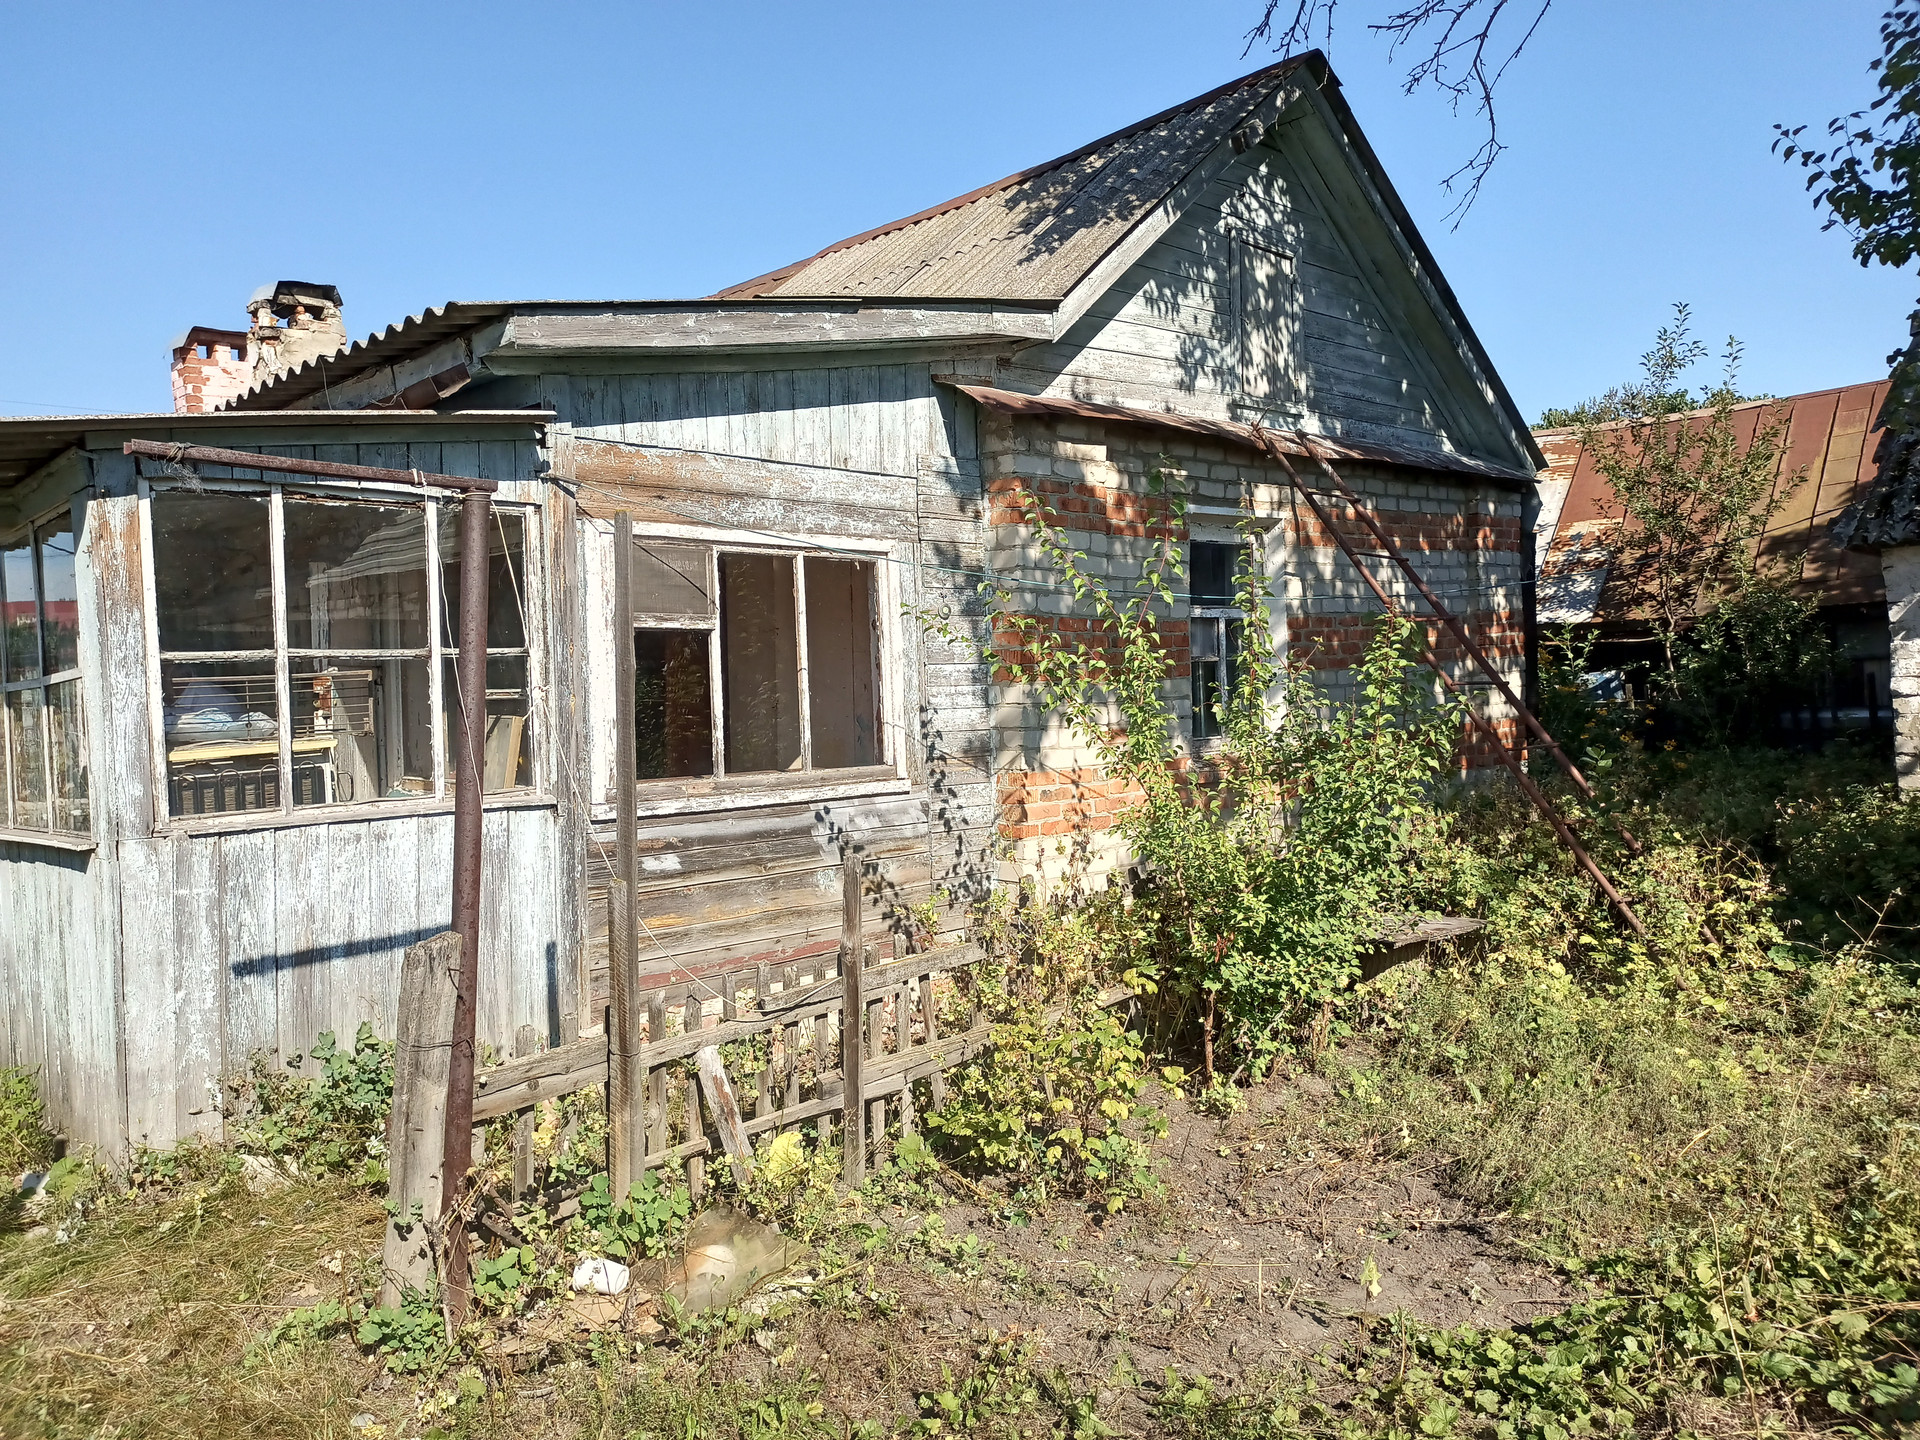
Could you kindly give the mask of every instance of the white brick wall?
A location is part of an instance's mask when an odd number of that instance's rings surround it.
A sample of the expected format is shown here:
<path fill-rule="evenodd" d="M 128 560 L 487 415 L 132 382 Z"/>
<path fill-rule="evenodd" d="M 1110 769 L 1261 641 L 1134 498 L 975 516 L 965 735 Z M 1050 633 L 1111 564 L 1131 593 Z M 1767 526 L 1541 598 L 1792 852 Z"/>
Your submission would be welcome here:
<path fill-rule="evenodd" d="M 1920 792 L 1920 545 L 1885 549 L 1881 558 L 1888 608 L 1891 661 L 1890 695 L 1895 713 L 1895 761 L 1901 787 Z"/>

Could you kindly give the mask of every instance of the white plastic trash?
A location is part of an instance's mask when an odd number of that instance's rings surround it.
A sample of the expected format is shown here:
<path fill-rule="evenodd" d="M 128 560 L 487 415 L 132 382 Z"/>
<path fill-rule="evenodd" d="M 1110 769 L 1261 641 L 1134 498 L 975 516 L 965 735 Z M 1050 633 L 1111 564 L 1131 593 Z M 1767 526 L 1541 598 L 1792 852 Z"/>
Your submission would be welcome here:
<path fill-rule="evenodd" d="M 588 1292 L 612 1296 L 624 1293 L 630 1281 L 630 1268 L 619 1262 L 601 1257 L 588 1257 L 577 1263 L 572 1276 L 572 1288 L 579 1292 Z"/>

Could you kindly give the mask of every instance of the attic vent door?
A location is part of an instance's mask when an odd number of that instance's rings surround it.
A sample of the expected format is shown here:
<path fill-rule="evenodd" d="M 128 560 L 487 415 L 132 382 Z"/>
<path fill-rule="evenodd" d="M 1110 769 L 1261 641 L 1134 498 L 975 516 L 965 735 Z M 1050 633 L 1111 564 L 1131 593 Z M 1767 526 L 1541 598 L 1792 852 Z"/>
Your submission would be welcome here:
<path fill-rule="evenodd" d="M 1298 399 L 1298 387 L 1294 378 L 1297 297 L 1292 256 L 1278 249 L 1238 235 L 1233 242 L 1235 293 L 1241 354 L 1240 392 L 1250 400 L 1285 403 Z"/>

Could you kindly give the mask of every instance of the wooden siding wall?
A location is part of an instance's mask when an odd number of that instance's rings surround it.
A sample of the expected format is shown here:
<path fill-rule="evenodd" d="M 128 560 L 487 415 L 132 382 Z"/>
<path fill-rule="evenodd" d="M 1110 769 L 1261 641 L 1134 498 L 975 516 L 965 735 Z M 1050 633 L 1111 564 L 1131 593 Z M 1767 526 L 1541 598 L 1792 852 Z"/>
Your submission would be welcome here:
<path fill-rule="evenodd" d="M 1447 446 L 1477 454 L 1488 438 L 1470 431 L 1448 388 L 1459 383 L 1431 313 L 1405 291 L 1409 279 L 1375 258 L 1378 239 L 1344 194 L 1352 183 L 1307 144 L 1298 126 L 1285 129 L 1280 146 L 1257 146 L 1214 181 L 1181 218 L 1058 343 L 1022 351 L 999 375 L 1008 388 L 1153 408 L 1171 403 L 1184 413 L 1246 419 L 1419 447 Z M 1236 229 L 1294 257 L 1294 312 L 1276 318 L 1291 333 L 1294 404 L 1262 409 L 1241 393 L 1241 348 L 1232 237 Z"/>
<path fill-rule="evenodd" d="M 859 540 L 890 545 L 893 651 L 882 656 L 883 681 L 894 691 L 894 748 L 908 781 L 835 794 L 834 772 L 822 772 L 820 794 L 772 793 L 751 807 L 641 820 L 642 968 L 657 980 L 738 962 L 803 954 L 837 939 L 840 847 L 844 833 L 880 865 L 886 892 L 869 904 L 904 925 L 904 909 L 945 891 L 951 912 L 990 883 L 987 853 L 993 826 L 986 669 L 966 647 L 926 633 L 910 612 L 921 606 L 966 622 L 982 608 L 975 590 L 985 567 L 985 538 L 972 406 L 934 385 L 928 363 L 764 372 L 546 376 L 545 400 L 571 422 L 556 444 L 555 471 L 571 481 L 581 509 L 603 521 L 624 507 L 641 523 L 758 535 L 774 540 Z M 604 998 L 612 727 L 611 537 L 605 523 L 584 528 L 589 783 L 603 826 L 586 848 L 585 871 L 590 892 L 587 986 Z"/>
<path fill-rule="evenodd" d="M 452 816 L 432 814 L 221 834 L 182 835 L 121 842 L 118 859 L 123 913 L 154 918 L 123 933 L 128 1132 L 131 1142 L 158 1146 L 218 1130 L 217 1094 L 221 1077 L 244 1072 L 254 1054 L 290 1059 L 328 1030 L 345 1046 L 363 1021 L 388 1038 L 394 1034 L 401 953 L 404 947 L 446 928 L 451 908 Z M 550 1045 L 569 1038 L 561 1010 L 573 1011 L 556 904 L 560 833 L 551 807 L 490 811 L 484 825 L 479 1036 L 506 1053 L 519 1026 L 531 1024 Z"/>
<path fill-rule="evenodd" d="M 96 847 L 90 854 L 0 843 L 0 1001 L 9 1007 L 0 1062 L 38 1065 L 53 1119 L 70 1138 L 118 1156 L 131 1144 L 165 1145 L 192 1134 L 218 1134 L 220 1077 L 245 1070 L 251 1056 L 303 1054 L 324 1029 L 348 1044 L 362 1020 L 391 1037 L 402 948 L 445 925 L 450 912 L 451 806 L 243 829 L 175 824 L 156 829 L 144 594 L 135 464 L 103 440 L 86 455 L 93 489 L 81 502 L 80 607 Z M 558 1044 L 578 1028 L 578 845 L 585 822 L 564 799 L 491 805 L 484 829 L 481 1039 L 505 1051 L 523 1025 Z M 540 466 L 533 442 L 424 439 L 402 421 L 374 436 L 357 424 L 350 444 L 317 419 L 313 432 L 223 432 L 219 444 L 347 463 L 499 478 L 502 499 L 543 506 L 541 565 L 551 585 L 570 585 L 578 562 L 571 501 L 528 479 Z M 578 607 L 563 602 L 534 607 L 547 661 L 534 667 L 536 778 L 545 789 L 576 760 L 578 723 L 570 707 L 553 705 L 553 666 L 571 664 Z"/>

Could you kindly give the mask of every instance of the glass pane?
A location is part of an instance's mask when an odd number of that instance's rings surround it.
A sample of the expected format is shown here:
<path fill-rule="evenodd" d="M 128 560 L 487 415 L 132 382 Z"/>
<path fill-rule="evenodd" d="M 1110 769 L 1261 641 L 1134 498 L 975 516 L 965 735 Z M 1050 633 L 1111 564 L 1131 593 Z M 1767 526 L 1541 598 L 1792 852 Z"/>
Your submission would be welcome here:
<path fill-rule="evenodd" d="M 298 658 L 290 662 L 289 691 L 292 712 L 293 802 L 297 807 L 419 797 L 432 794 L 431 715 L 427 659 L 360 659 L 336 656 Z"/>
<path fill-rule="evenodd" d="M 713 772 L 709 631 L 639 629 L 633 632 L 636 657 L 635 718 L 636 774 L 639 779 L 709 776 Z"/>
<path fill-rule="evenodd" d="M 273 648 L 269 507 L 267 496 L 168 491 L 156 494 L 152 500 L 155 583 L 160 648 L 165 651 L 220 650 L 268 650 Z"/>
<path fill-rule="evenodd" d="M 801 747 L 792 561 L 789 557 L 745 554 L 722 554 L 720 561 L 726 768 L 729 773 L 796 769 L 800 763 Z"/>
<path fill-rule="evenodd" d="M 1236 598 L 1236 565 L 1241 547 L 1235 545 L 1203 542 L 1193 542 L 1191 546 L 1191 600 L 1194 605 L 1226 607 L 1234 605 Z"/>
<path fill-rule="evenodd" d="M 493 508 L 490 521 L 490 559 L 488 587 L 488 647 L 516 650 L 527 646 L 524 615 L 526 576 L 525 555 L 525 518 L 521 510 Z M 438 539 L 443 579 L 443 646 L 458 648 L 460 606 L 460 504 L 441 503 L 439 510 Z"/>
<path fill-rule="evenodd" d="M 56 673 L 79 668 L 77 584 L 75 569 L 75 538 L 69 526 L 56 527 L 43 527 L 38 533 L 41 584 L 43 592 L 42 608 L 44 660 L 47 673 Z"/>
<path fill-rule="evenodd" d="M 272 662 L 169 662 L 162 663 L 163 719 L 167 756 L 170 813 L 177 816 L 278 809 L 277 714 Z"/>
<path fill-rule="evenodd" d="M 423 649 L 428 645 L 424 511 L 421 507 L 379 506 L 358 502 L 324 502 L 288 497 L 284 503 L 289 647 L 296 649 L 337 650 Z"/>
<path fill-rule="evenodd" d="M 635 540 L 633 548 L 633 611 L 643 615 L 682 615 L 709 618 L 713 615 L 712 597 L 708 594 L 708 550 L 704 547 L 660 544 Z"/>
<path fill-rule="evenodd" d="M 489 657 L 486 666 L 486 717 L 482 750 L 483 790 L 486 794 L 532 786 L 532 749 L 526 657 Z M 443 684 L 446 732 L 447 791 L 451 795 L 456 787 L 460 719 L 463 712 L 456 660 L 445 661 Z"/>
<path fill-rule="evenodd" d="M 4 645 L 4 678 L 11 681 L 32 678 L 40 675 L 37 595 L 31 548 L 25 540 L 0 552 L 0 586 L 4 587 L 5 640 Z"/>
<path fill-rule="evenodd" d="M 90 830 L 89 780 L 81 714 L 81 688 L 78 680 L 69 680 L 50 687 L 47 695 L 53 810 L 52 829 L 86 835 Z"/>
<path fill-rule="evenodd" d="M 812 763 L 816 769 L 880 764 L 872 594 L 873 567 L 866 563 L 808 558 L 804 562 Z"/>
<path fill-rule="evenodd" d="M 19 828 L 42 830 L 49 828 L 43 706 L 43 694 L 38 688 L 9 693 L 5 698 L 8 720 L 13 817 L 12 823 Z"/>

